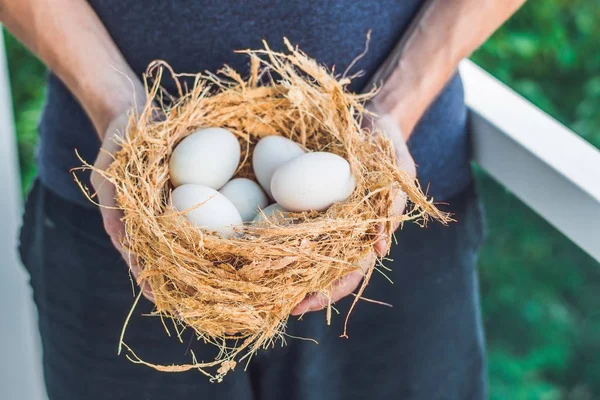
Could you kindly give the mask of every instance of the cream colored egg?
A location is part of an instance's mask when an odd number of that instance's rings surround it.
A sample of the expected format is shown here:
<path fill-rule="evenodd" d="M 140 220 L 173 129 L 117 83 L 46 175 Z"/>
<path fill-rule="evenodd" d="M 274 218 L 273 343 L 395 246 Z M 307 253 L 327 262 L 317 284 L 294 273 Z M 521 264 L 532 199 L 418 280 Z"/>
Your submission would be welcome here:
<path fill-rule="evenodd" d="M 257 210 L 265 208 L 268 204 L 268 199 L 266 195 L 258 184 L 250 179 L 242 178 L 237 178 L 230 181 L 218 191 L 222 194 L 234 204 L 244 221 L 251 221 L 257 214 Z"/>
<path fill-rule="evenodd" d="M 275 136 L 268 136 L 260 140 L 255 147 L 252 160 L 253 168 L 255 174 L 258 181 L 268 195 L 273 198 L 271 191 L 271 180 L 274 173 L 278 167 L 299 156 L 306 152 L 295 142 L 284 137 L 273 135 Z"/>
<path fill-rule="evenodd" d="M 219 128 L 205 128 L 189 135 L 180 142 L 173 151 L 169 164 L 169 169 L 171 181 L 175 187 L 185 184 L 196 184 L 205 186 L 215 189 L 221 188 L 233 175 L 237 169 L 240 159 L 240 145 L 235 135 L 225 129 Z"/>
<path fill-rule="evenodd" d="M 255 216 L 254 221 L 256 223 L 260 222 L 265 220 L 265 216 L 271 221 L 276 222 L 280 221 L 286 217 L 287 210 L 286 210 L 277 203 L 274 203 L 263 209 Z"/>
<path fill-rule="evenodd" d="M 220 234 L 226 237 L 237 235 L 233 228 L 234 227 L 242 224 L 242 219 L 236 207 L 223 195 L 214 189 L 204 186 L 192 184 L 185 184 L 173 190 L 171 194 L 171 199 L 173 207 L 180 212 L 184 212 L 190 210 L 183 215 L 194 225 L 211 231 L 215 231 Z M 201 204 L 198 207 L 194 208 L 197 204 Z"/>
<path fill-rule="evenodd" d="M 333 203 L 345 200 L 351 195 L 355 187 L 355 181 L 351 173 L 349 163 L 343 158 L 335 154 L 324 152 L 315 152 L 301 155 L 278 168 L 272 177 L 271 188 L 274 198 L 281 206 L 290 211 L 297 212 L 313 210 L 322 211 L 330 207 Z"/>

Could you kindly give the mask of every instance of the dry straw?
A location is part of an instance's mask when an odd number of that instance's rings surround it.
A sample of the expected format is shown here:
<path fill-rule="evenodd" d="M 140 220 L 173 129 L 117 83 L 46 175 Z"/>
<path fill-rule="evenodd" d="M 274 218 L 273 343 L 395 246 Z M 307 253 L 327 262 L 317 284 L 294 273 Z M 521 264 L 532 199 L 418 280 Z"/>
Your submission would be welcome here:
<path fill-rule="evenodd" d="M 156 314 L 173 320 L 177 331 L 191 327 L 200 339 L 220 347 L 219 355 L 213 361 L 171 366 L 156 365 L 140 360 L 128 346 L 130 360 L 164 371 L 184 371 L 195 368 L 218 381 L 240 361 L 284 338 L 286 322 L 293 307 L 310 293 L 329 293 L 334 282 L 359 267 L 358 263 L 369 254 L 378 236 L 378 226 L 383 226 L 383 233 L 391 236 L 394 223 L 410 220 L 423 223 L 430 217 L 444 222 L 448 219 L 424 195 L 416 183 L 396 165 L 392 142 L 383 135 L 360 128 L 364 105 L 374 94 L 353 94 L 345 90 L 350 78 L 334 75 L 285 41 L 287 53 L 274 52 L 266 45 L 263 50 L 241 51 L 250 58 L 250 76 L 246 80 L 227 66 L 217 75 L 206 73 L 195 75 L 194 86 L 168 105 L 162 102 L 164 93 L 156 84 L 149 89 L 150 99 L 142 113 L 131 117 L 126 135 L 121 140 L 122 147 L 108 171 L 100 171 L 116 188 L 116 201 L 124 213 L 126 236 L 124 242 L 143 268 L 137 282 L 146 281 L 154 293 Z M 240 237 L 224 238 L 193 226 L 170 206 L 169 157 L 176 143 L 200 127 L 226 127 L 239 138 L 243 151 L 238 177 L 253 177 L 250 161 L 253 147 L 260 138 L 269 135 L 282 135 L 299 143 L 308 150 L 333 152 L 348 160 L 357 182 L 356 190 L 350 198 L 334 205 L 325 212 L 296 213 L 278 222 L 271 220 L 239 227 Z M 392 215 L 392 203 L 398 192 L 405 192 L 411 202 L 404 216 Z M 358 292 L 353 305 L 360 299 L 372 273 L 371 267 Z M 159 76 L 165 64 L 154 64 Z M 158 110 L 164 117 L 159 120 L 153 119 Z M 381 260 L 372 258 L 376 270 Z M 327 310 L 327 320 L 331 319 L 331 305 Z"/>

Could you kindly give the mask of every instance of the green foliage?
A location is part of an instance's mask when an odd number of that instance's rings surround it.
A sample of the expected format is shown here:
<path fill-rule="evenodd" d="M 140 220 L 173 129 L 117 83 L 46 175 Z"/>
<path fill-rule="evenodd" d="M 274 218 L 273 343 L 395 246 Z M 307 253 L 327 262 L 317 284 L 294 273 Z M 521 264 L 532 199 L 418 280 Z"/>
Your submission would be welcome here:
<path fill-rule="evenodd" d="M 480 256 L 480 273 L 483 309 L 489 355 L 488 360 L 491 399 L 560 399 L 571 393 L 570 399 L 577 400 L 596 398 L 600 393 L 600 283 L 600 266 L 541 218 L 487 176 L 477 170 L 479 188 L 486 210 L 488 225 L 488 239 Z"/>
<path fill-rule="evenodd" d="M 543 220 L 483 173 L 477 170 L 477 180 L 487 212 L 488 240 L 481 253 L 480 268 L 483 310 L 488 344 L 488 364 L 490 380 L 490 396 L 492 400 L 556 400 L 560 399 L 581 400 L 600 398 L 600 266 Z M 525 97 L 600 148 L 600 4 L 600 0 L 537 0 L 529 2 L 473 56 L 474 60 Z M 28 186 L 36 171 L 32 160 L 37 134 L 37 121 L 42 103 L 45 74 L 44 67 L 8 34 L 7 43 L 24 189 Z"/>
<path fill-rule="evenodd" d="M 492 399 L 563 399 L 581 400 L 600 398 L 600 266 L 547 223 L 478 170 L 478 183 L 487 212 L 488 239 L 480 257 L 480 270 L 483 307 L 489 354 L 490 395 Z M 600 148 L 600 22 L 600 0 L 538 0 L 529 2 L 472 57 L 476 62 L 525 97 Z"/>
<path fill-rule="evenodd" d="M 8 59 L 10 77 L 15 113 L 15 121 L 18 140 L 19 157 L 23 192 L 25 193 L 36 173 L 35 165 L 33 161 L 37 139 L 37 126 L 41 108 L 44 100 L 44 93 L 46 74 L 45 67 L 22 46 L 15 38 L 5 31 L 5 42 Z"/>
<path fill-rule="evenodd" d="M 600 0 L 537 0 L 527 2 L 523 8 L 478 51 L 474 54 L 473 59 L 491 73 L 541 108 L 600 148 L 600 64 Z"/>

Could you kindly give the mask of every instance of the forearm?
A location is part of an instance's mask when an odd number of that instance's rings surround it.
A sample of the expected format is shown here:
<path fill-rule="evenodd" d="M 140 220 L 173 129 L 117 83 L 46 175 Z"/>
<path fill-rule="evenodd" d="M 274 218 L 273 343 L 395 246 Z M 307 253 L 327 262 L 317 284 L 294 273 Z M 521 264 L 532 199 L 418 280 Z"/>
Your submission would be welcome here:
<path fill-rule="evenodd" d="M 111 119 L 131 108 L 135 102 L 143 102 L 145 94 L 143 86 L 125 60 L 98 17 L 88 3 L 83 0 L 0 0 L 0 21 L 21 41 L 28 47 L 62 80 L 84 108 L 100 136 L 103 136 Z"/>
<path fill-rule="evenodd" d="M 461 59 L 468 56 L 476 49 L 523 4 L 526 0 L 433 0 L 404 45 L 393 60 L 393 65 L 389 76 L 379 78 L 384 81 L 380 92 L 373 101 L 376 108 L 382 112 L 390 114 L 399 124 L 407 139 L 419 119 L 455 71 Z"/>

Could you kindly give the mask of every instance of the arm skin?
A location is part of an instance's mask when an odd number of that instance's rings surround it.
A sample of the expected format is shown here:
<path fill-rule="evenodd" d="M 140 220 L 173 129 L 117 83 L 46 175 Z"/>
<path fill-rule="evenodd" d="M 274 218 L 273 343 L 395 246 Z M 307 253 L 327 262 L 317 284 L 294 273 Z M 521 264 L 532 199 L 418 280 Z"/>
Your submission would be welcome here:
<path fill-rule="evenodd" d="M 98 170 L 105 170 L 112 162 L 112 154 L 118 150 L 114 137 L 125 132 L 131 111 L 143 107 L 146 101 L 145 88 L 126 61 L 95 12 L 85 0 L 0 0 L 0 22 L 35 54 L 61 79 L 85 110 L 103 144 L 94 165 Z M 122 220 L 122 212 L 115 207 L 115 188 L 94 170 L 91 176 L 91 183 L 95 190 L 105 228 L 113 244 L 127 262 L 136 279 L 140 271 L 135 258 L 120 244 L 125 232 Z M 152 294 L 146 284 L 142 283 L 142 289 L 146 297 L 152 300 Z"/>
<path fill-rule="evenodd" d="M 476 49 L 513 14 L 524 4 L 526 0 L 427 0 L 422 11 L 414 22 L 404 40 L 399 43 L 382 67 L 375 75 L 371 83 L 381 87 L 380 91 L 372 101 L 370 108 L 382 117 L 374 123 L 393 140 L 400 167 L 415 176 L 415 166 L 405 143 L 425 111 L 455 72 L 460 61 L 471 54 Z M 355 291 L 366 273 L 364 265 L 372 265 L 367 262 L 358 269 L 345 277 L 333 288 L 330 297 L 320 294 L 308 296 L 291 313 L 297 315 L 322 309 Z M 375 245 L 375 252 L 382 256 L 386 248 L 385 237 Z M 395 203 L 395 212 L 400 214 L 404 212 L 405 200 L 399 197 Z"/>
<path fill-rule="evenodd" d="M 383 84 L 380 92 L 373 101 L 375 108 L 386 114 L 390 114 L 396 121 L 407 140 L 424 112 L 455 72 L 460 61 L 474 51 L 512 15 L 524 4 L 526 0 L 430 0 L 425 4 L 426 8 L 415 23 L 412 31 L 401 46 L 395 49 L 389 60 L 393 62 L 391 75 L 381 77 Z M 372 82 L 377 85 L 382 82 Z"/>
<path fill-rule="evenodd" d="M 41 59 L 66 85 L 86 111 L 107 151 L 99 153 L 94 167 L 104 170 L 113 161 L 109 155 L 118 149 L 112 138 L 126 129 L 129 110 L 145 103 L 145 93 L 142 83 L 130 68 L 92 8 L 83 0 L 0 0 L 0 21 Z M 381 77 L 383 82 L 382 90 L 373 101 L 372 107 L 382 118 L 374 122 L 395 142 L 400 166 L 414 175 L 414 164 L 404 142 L 409 136 L 417 122 L 456 69 L 460 60 L 471 53 L 523 4 L 525 0 L 427 0 L 428 7 L 403 46 L 397 48 L 391 59 L 393 63 L 389 74 Z M 135 259 L 120 244 L 124 231 L 120 212 L 114 208 L 114 188 L 97 173 L 92 173 L 92 180 L 101 208 L 105 228 L 113 243 L 130 266 L 135 277 L 139 272 Z M 365 271 L 357 270 L 346 277 L 333 288 L 330 302 L 334 302 L 354 291 L 364 276 Z M 294 310 L 293 315 L 321 309 L 329 304 L 330 299 L 322 295 L 312 295 L 303 300 Z M 375 252 L 382 254 L 386 238 L 382 238 L 375 248 Z M 405 202 L 399 199 L 396 212 L 403 212 Z M 146 297 L 152 299 L 152 295 L 147 288 L 142 288 Z"/>
<path fill-rule="evenodd" d="M 105 28 L 87 1 L 79 0 L 0 0 L 0 20 L 6 27 L 10 31 L 48 66 L 66 85 L 85 110 L 102 140 L 111 121 L 131 108 L 136 100 L 143 103 L 145 99 L 145 93 L 143 85 L 130 68 Z"/>
<path fill-rule="evenodd" d="M 99 19 L 85 0 L 0 0 L 0 20 L 13 34 L 33 51 L 67 86 L 84 108 L 102 139 L 111 120 L 134 105 L 136 95 L 144 99 L 143 86 L 128 65 Z M 429 2 L 427 11 L 422 15 L 417 26 L 399 52 L 394 70 L 385 80 L 382 90 L 373 102 L 377 109 L 392 116 L 398 123 L 407 138 L 423 113 L 457 68 L 459 61 L 470 54 L 478 47 L 523 4 L 526 0 L 434 0 Z"/>

